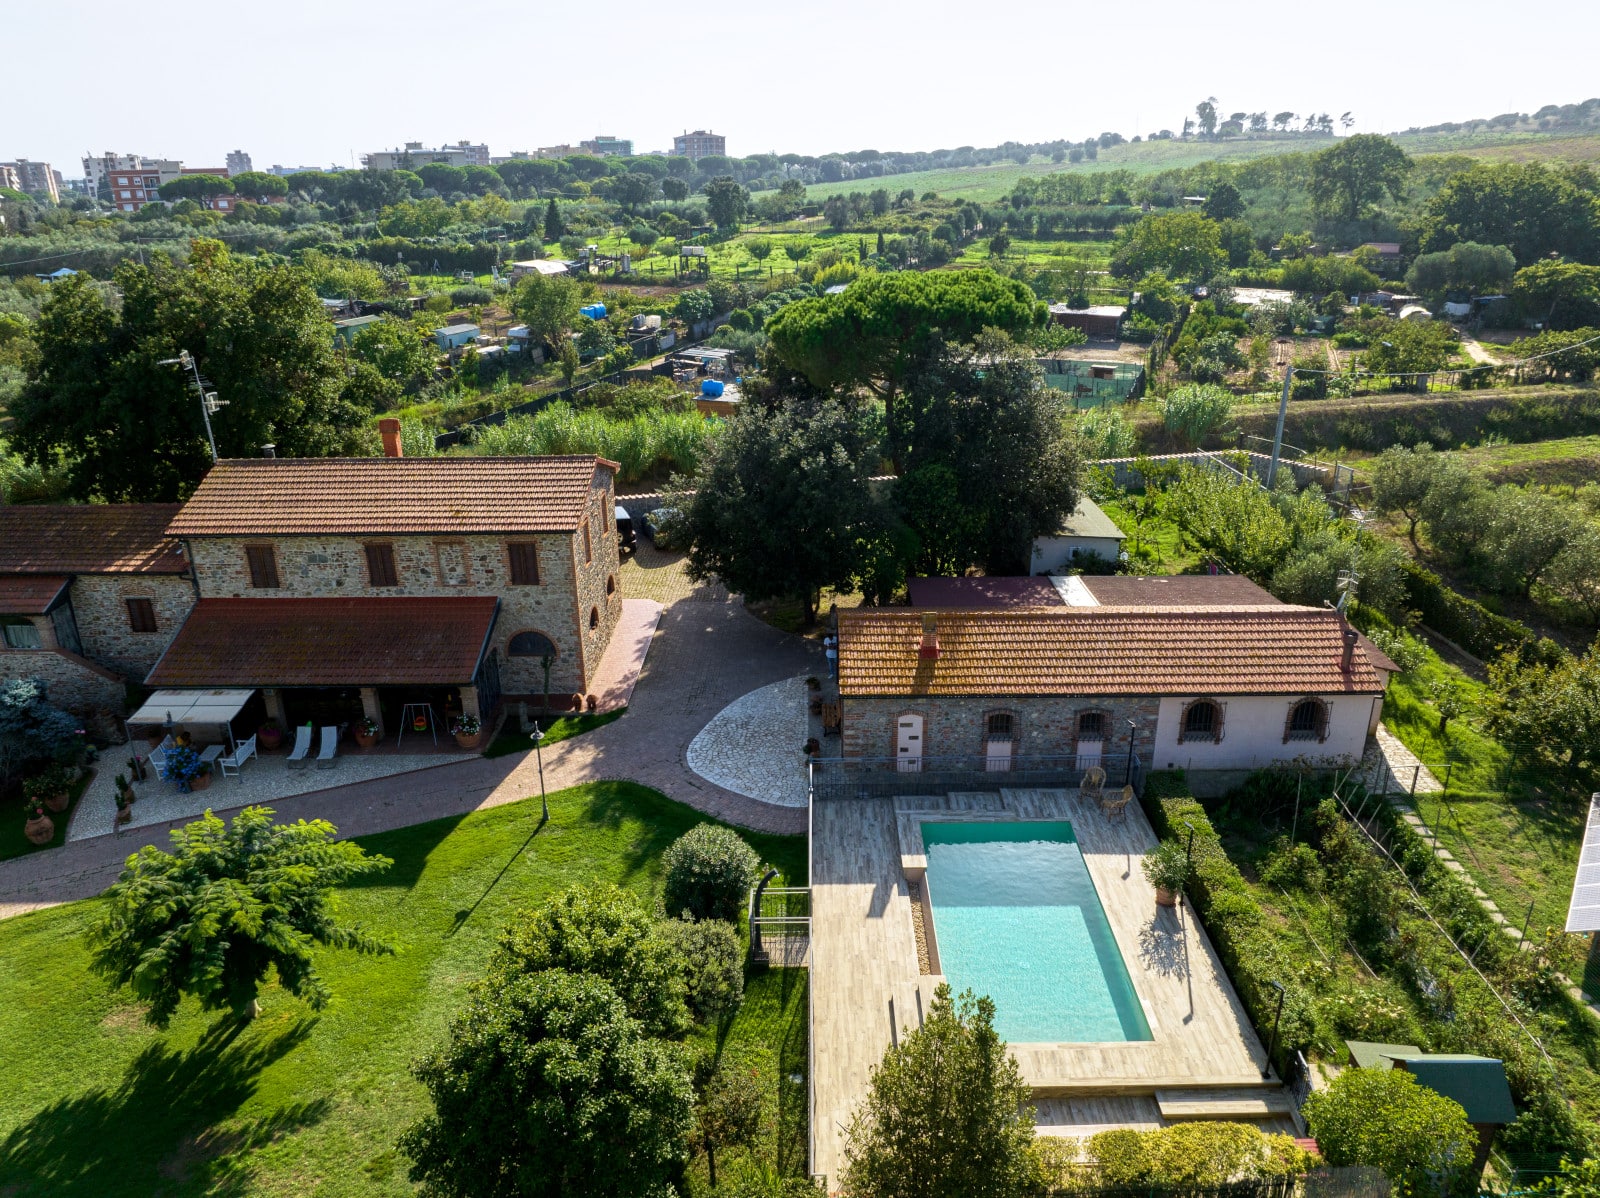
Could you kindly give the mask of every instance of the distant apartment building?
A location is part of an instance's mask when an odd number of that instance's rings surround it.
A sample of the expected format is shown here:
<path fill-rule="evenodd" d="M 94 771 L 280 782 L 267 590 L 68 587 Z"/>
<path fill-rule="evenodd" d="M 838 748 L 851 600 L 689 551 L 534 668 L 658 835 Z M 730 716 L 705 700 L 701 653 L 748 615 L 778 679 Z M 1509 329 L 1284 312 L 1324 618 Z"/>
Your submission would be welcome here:
<path fill-rule="evenodd" d="M 226 157 L 227 174 L 231 176 L 253 171 L 251 156 L 246 152 L 237 149 L 228 153 Z"/>
<path fill-rule="evenodd" d="M 672 154 L 676 156 L 684 156 L 694 161 L 707 156 L 726 156 L 726 137 L 703 130 L 697 130 L 675 136 Z"/>
<path fill-rule="evenodd" d="M 464 141 L 435 148 L 424 147 L 421 142 L 409 142 L 402 148 L 372 152 L 363 155 L 362 160 L 366 168 L 376 170 L 414 169 L 426 164 L 440 164 L 453 166 L 490 165 L 490 154 L 487 144 L 471 144 Z"/>
<path fill-rule="evenodd" d="M 327 168 L 316 166 L 286 166 L 279 164 L 274 164 L 265 172 L 280 177 L 286 177 L 300 173 L 328 173 L 330 169 L 336 170 L 338 168 Z"/>
<path fill-rule="evenodd" d="M 102 190 L 109 185 L 108 175 L 114 171 L 135 169 L 142 166 L 142 157 L 136 154 L 120 154 L 109 152 L 96 157 L 85 155 L 82 160 L 84 175 L 91 195 L 101 194 Z"/>
<path fill-rule="evenodd" d="M 130 168 L 121 168 L 110 171 L 107 176 L 107 187 L 110 202 L 117 211 L 128 213 L 137 213 L 150 203 L 159 199 L 158 191 L 163 179 L 158 168 L 137 165 Z"/>
<path fill-rule="evenodd" d="M 582 141 L 579 145 L 581 149 L 593 155 L 604 156 L 629 157 L 633 155 L 633 141 L 629 139 L 597 134 L 594 138 Z"/>
<path fill-rule="evenodd" d="M 59 176 L 48 163 L 36 162 L 25 159 L 18 159 L 12 162 L 0 164 L 0 168 L 6 171 L 6 178 L 11 181 L 0 184 L 33 195 L 47 196 L 54 202 L 58 202 L 60 197 Z"/>
<path fill-rule="evenodd" d="M 560 159 L 573 156 L 589 155 L 591 152 L 580 147 L 567 144 L 556 145 L 541 147 L 534 151 L 534 157 L 538 159 Z"/>
<path fill-rule="evenodd" d="M 21 183 L 15 165 L 11 163 L 0 163 L 0 189 L 7 189 L 15 191 L 21 191 Z"/>

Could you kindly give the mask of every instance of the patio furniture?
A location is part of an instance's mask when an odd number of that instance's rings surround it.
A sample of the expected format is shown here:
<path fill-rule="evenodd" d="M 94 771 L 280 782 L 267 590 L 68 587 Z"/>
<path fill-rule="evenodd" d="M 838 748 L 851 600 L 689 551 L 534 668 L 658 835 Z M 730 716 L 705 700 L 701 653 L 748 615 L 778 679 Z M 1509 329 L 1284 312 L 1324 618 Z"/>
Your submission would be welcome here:
<path fill-rule="evenodd" d="M 213 744 L 205 747 L 199 755 L 202 762 L 214 765 L 224 753 L 224 746 L 220 744 Z"/>
<path fill-rule="evenodd" d="M 148 759 L 157 779 L 164 780 L 166 772 L 166 762 L 167 750 L 174 747 L 174 741 L 170 735 L 163 739 L 160 745 L 150 751 Z"/>
<path fill-rule="evenodd" d="M 397 749 L 408 729 L 415 731 L 414 724 L 418 718 L 424 720 L 428 731 L 432 734 L 435 747 L 438 743 L 437 731 L 439 727 L 430 703 L 408 703 L 403 706 L 399 731 L 396 742 Z"/>
<path fill-rule="evenodd" d="M 311 730 L 309 726 L 302 725 L 296 728 L 296 737 L 294 746 L 287 759 L 287 763 L 290 768 L 304 768 L 311 746 Z"/>
<path fill-rule="evenodd" d="M 837 701 L 822 701 L 820 709 L 820 714 L 825 735 L 837 735 L 841 734 L 842 719 L 841 702 Z"/>
<path fill-rule="evenodd" d="M 336 750 L 339 731 L 336 726 L 324 726 L 321 730 L 321 742 L 316 764 L 318 768 L 331 768 L 335 763 Z"/>
<path fill-rule="evenodd" d="M 1086 798 L 1099 799 L 1106 780 L 1105 770 L 1100 767 L 1093 767 L 1085 771 L 1079 787 L 1080 793 Z"/>
<path fill-rule="evenodd" d="M 240 768 L 245 761 L 256 756 L 256 745 L 257 737 L 253 735 L 237 745 L 232 755 L 219 757 L 217 763 L 224 777 L 230 774 L 236 775 L 240 772 Z"/>
<path fill-rule="evenodd" d="M 1108 818 L 1121 820 L 1126 818 L 1126 810 L 1136 797 L 1134 789 L 1131 785 L 1126 785 L 1113 796 L 1101 796 L 1100 801 L 1101 810 Z"/>

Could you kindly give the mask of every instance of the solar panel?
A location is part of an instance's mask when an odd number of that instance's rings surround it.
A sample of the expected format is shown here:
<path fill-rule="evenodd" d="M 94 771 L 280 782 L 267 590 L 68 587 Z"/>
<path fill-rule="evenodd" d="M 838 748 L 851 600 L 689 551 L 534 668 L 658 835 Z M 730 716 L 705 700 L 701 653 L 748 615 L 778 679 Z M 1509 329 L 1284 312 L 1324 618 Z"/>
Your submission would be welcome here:
<path fill-rule="evenodd" d="M 1600 793 L 1592 797 L 1566 925 L 1567 932 L 1600 932 Z"/>

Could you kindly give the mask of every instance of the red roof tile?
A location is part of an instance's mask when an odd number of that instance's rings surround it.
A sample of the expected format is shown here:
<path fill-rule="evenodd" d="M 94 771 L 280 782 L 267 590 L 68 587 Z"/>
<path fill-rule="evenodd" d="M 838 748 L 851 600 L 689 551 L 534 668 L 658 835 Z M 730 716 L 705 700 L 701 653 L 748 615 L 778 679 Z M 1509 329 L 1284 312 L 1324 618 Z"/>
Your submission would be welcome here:
<path fill-rule="evenodd" d="M 581 526 L 596 469 L 618 467 L 596 456 L 558 457 L 469 457 L 337 459 L 230 459 L 216 463 L 171 524 L 168 532 L 177 537 L 397 533 L 519 533 L 572 531 Z"/>
<path fill-rule="evenodd" d="M 179 504 L 78 504 L 70 505 L 0 505 L 0 573 L 57 574 L 92 573 L 180 573 L 188 567 L 177 542 L 166 534 L 166 527 L 181 508 Z"/>
<path fill-rule="evenodd" d="M 0 615 L 37 615 L 45 613 L 70 580 L 64 576 L 32 575 L 0 576 Z"/>
<path fill-rule="evenodd" d="M 261 687 L 382 685 L 459 685 L 472 681 L 496 619 L 498 600 L 492 597 L 201 599 L 145 682 L 152 687 Z"/>
<path fill-rule="evenodd" d="M 840 612 L 839 680 L 843 695 L 1022 695 L 1380 693 L 1384 682 L 1358 643 L 1349 673 L 1341 669 L 1344 623 L 1335 611 L 1276 604 L 1247 607 L 1175 609 L 1067 607 L 1013 611 L 923 611 L 911 609 L 860 609 Z M 919 656 L 925 615 L 935 624 L 940 652 L 936 660 Z"/>

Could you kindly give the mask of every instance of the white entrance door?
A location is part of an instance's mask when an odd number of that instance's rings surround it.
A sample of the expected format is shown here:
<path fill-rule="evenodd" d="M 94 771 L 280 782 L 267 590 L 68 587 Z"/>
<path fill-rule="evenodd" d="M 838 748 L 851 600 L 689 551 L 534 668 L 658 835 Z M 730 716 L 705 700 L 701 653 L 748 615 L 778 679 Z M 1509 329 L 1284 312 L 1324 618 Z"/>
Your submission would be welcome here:
<path fill-rule="evenodd" d="M 1006 772 L 1011 769 L 1013 745 L 1009 738 L 995 738 L 987 740 L 985 767 L 987 772 Z"/>
<path fill-rule="evenodd" d="M 897 722 L 897 769 L 901 772 L 920 772 L 922 763 L 924 719 L 919 715 L 907 715 L 899 718 Z"/>

